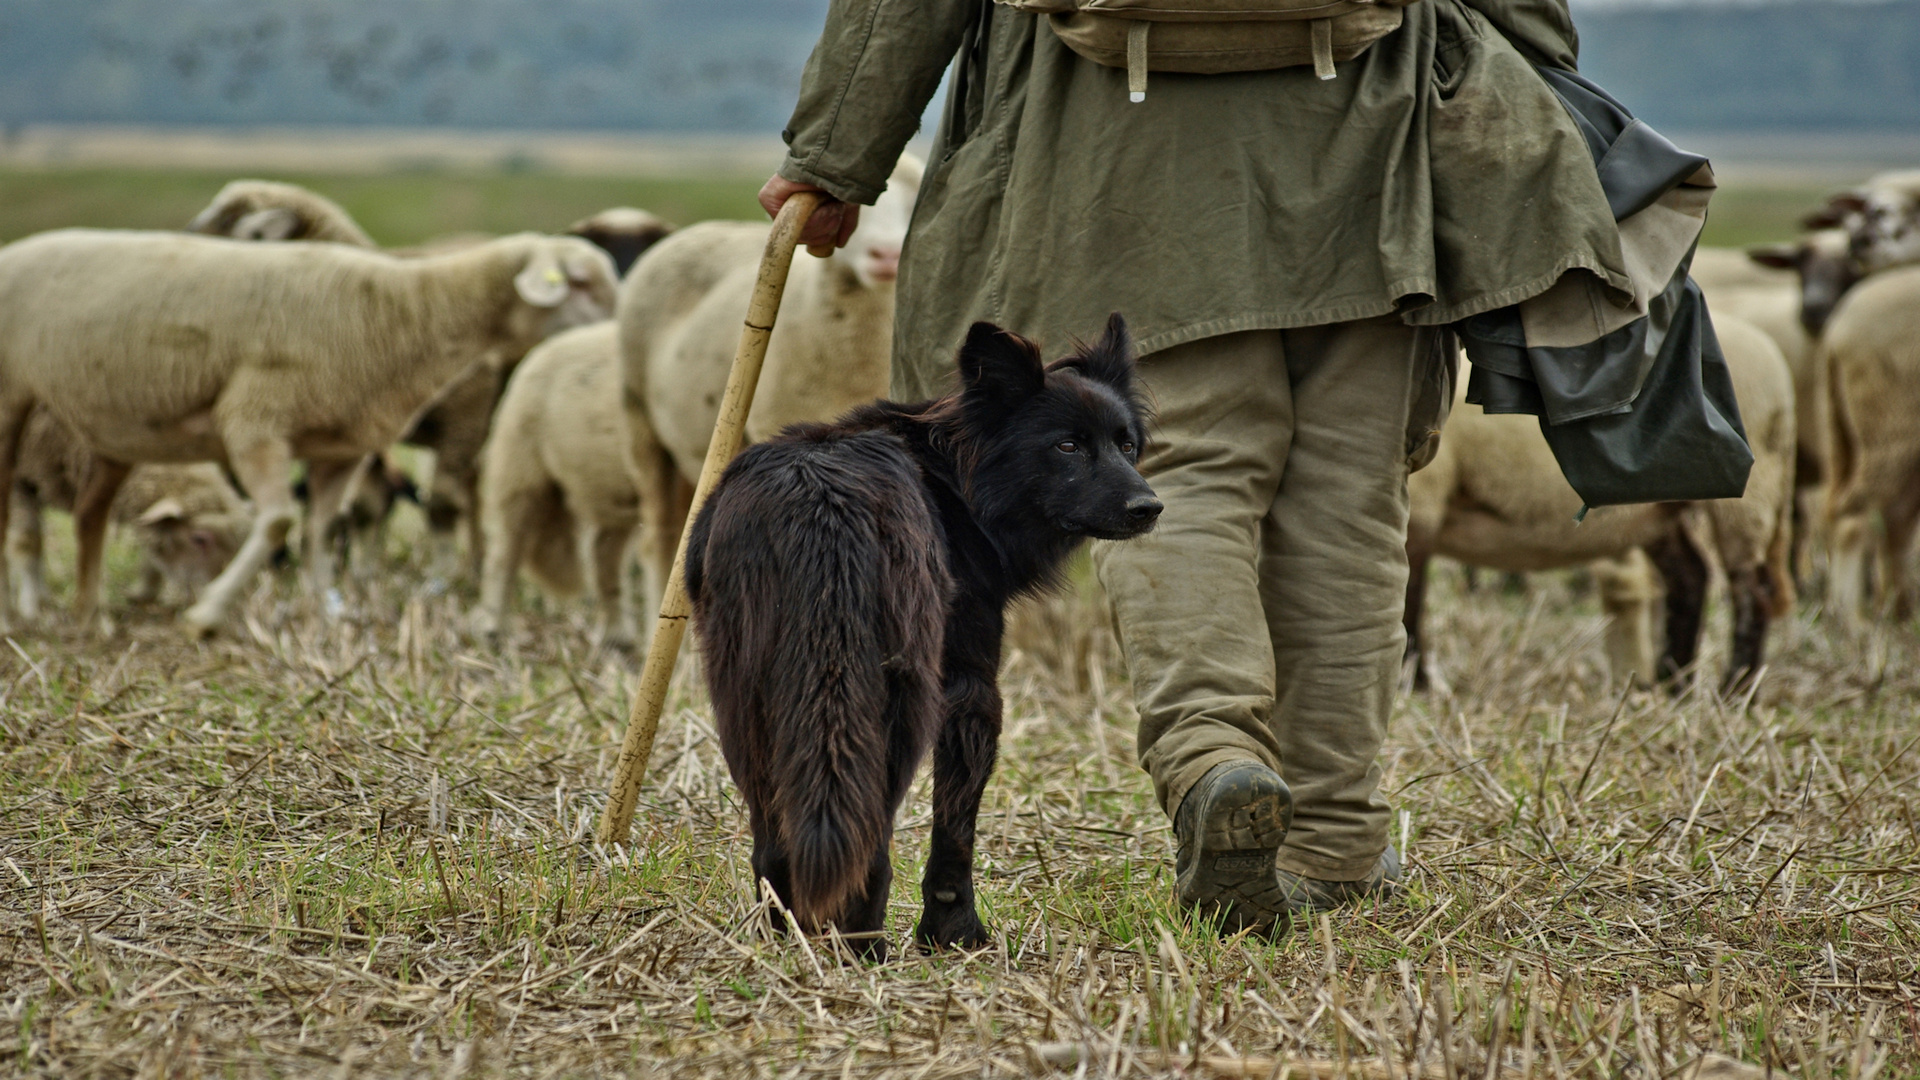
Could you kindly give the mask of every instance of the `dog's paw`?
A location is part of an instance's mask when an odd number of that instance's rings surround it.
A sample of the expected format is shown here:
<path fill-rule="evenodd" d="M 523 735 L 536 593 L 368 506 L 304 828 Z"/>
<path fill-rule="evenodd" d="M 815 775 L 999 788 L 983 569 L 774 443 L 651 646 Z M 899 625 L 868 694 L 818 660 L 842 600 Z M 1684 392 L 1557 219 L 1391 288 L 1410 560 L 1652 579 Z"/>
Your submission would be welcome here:
<path fill-rule="evenodd" d="M 987 945 L 990 940 L 987 930 L 979 919 L 969 899 L 967 902 L 954 904 L 929 904 L 923 911 L 923 915 L 915 930 L 915 942 L 928 951 L 947 948 L 976 949 Z"/>

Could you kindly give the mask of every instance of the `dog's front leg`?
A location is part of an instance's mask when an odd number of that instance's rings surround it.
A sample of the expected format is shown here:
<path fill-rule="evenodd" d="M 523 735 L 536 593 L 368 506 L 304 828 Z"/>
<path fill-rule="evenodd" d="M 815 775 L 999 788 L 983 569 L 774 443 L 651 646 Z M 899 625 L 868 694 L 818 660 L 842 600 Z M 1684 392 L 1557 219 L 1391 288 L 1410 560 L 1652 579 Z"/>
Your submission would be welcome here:
<path fill-rule="evenodd" d="M 944 664 L 944 715 L 933 753 L 934 783 L 932 837 L 922 885 L 923 913 L 914 936 L 925 947 L 980 947 L 989 939 L 976 911 L 972 874 L 976 824 L 981 798 L 995 762 L 1002 719 L 1002 705 L 997 683 L 1002 627 L 1000 609 L 983 607 L 968 611 L 955 610 L 947 625 Z"/>

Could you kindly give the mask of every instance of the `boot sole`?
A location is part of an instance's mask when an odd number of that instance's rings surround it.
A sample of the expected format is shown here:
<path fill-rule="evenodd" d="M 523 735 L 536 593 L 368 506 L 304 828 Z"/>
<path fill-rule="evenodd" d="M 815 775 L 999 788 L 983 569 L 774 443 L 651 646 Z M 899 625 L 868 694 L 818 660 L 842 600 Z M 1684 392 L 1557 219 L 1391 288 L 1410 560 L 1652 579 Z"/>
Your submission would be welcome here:
<path fill-rule="evenodd" d="M 1285 898 L 1276 874 L 1275 859 L 1290 825 L 1292 806 L 1290 792 L 1276 774 L 1247 772 L 1215 785 L 1200 796 L 1208 801 L 1199 808 L 1202 825 L 1195 859 L 1177 883 L 1180 902 L 1203 919 L 1218 923 L 1223 933 L 1270 930 L 1285 914 Z"/>

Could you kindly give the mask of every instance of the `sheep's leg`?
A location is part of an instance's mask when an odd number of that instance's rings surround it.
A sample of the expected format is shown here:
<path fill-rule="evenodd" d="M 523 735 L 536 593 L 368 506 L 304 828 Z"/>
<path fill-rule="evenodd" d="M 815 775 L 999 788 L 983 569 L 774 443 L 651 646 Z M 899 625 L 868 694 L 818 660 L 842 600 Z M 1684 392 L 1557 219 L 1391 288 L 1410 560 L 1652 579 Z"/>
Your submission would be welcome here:
<path fill-rule="evenodd" d="M 1765 564 L 1729 573 L 1729 594 L 1733 611 L 1733 626 L 1728 670 L 1721 686 L 1721 695 L 1728 697 L 1743 693 L 1751 686 L 1763 663 L 1765 642 L 1773 609 L 1772 578 Z"/>
<path fill-rule="evenodd" d="M 592 589 L 598 600 L 599 644 L 603 647 L 625 651 L 633 648 L 635 635 L 631 589 L 624 571 L 632 530 L 631 526 L 603 526 L 588 530 L 590 549 L 583 561 L 593 575 Z"/>
<path fill-rule="evenodd" d="M 1606 649 L 1611 675 L 1616 685 L 1628 679 L 1641 686 L 1653 686 L 1658 676 L 1653 639 L 1653 604 L 1658 592 L 1654 579 L 1654 569 L 1644 552 L 1635 549 L 1622 558 L 1597 561 L 1593 568 L 1602 607 L 1606 615 Z"/>
<path fill-rule="evenodd" d="M 102 565 L 106 534 L 112 503 L 131 469 L 130 465 L 95 456 L 83 487 L 76 499 L 74 515 L 78 560 L 76 579 L 76 620 L 82 628 L 91 626 L 103 600 Z"/>
<path fill-rule="evenodd" d="M 625 412 L 629 434 L 627 465 L 640 508 L 639 559 L 643 573 L 645 598 L 642 644 L 650 638 L 680 537 L 691 504 L 692 486 L 679 472 L 665 448 L 654 437 L 643 409 L 632 399 L 630 390 Z"/>
<path fill-rule="evenodd" d="M 1691 680 L 1693 666 L 1697 658 L 1709 572 L 1705 557 L 1682 523 L 1675 520 L 1666 536 L 1645 549 L 1663 579 L 1666 590 L 1666 646 L 1657 668 L 1659 679 L 1681 689 Z"/>
<path fill-rule="evenodd" d="M 1908 487 L 1882 508 L 1883 525 L 1877 566 L 1885 603 L 1889 605 L 1894 619 L 1903 623 L 1913 616 L 1913 601 L 1907 576 L 1907 561 L 1920 515 L 1920 476 L 1910 478 Z"/>
<path fill-rule="evenodd" d="M 9 402 L 0 407 L 0 496 L 9 495 L 14 489 L 14 475 L 19 444 L 32 403 L 31 399 Z M 0 634 L 10 632 L 13 593 L 7 549 L 4 539 L 10 535 L 11 497 L 0 497 Z"/>
<path fill-rule="evenodd" d="M 1407 546 L 1409 570 L 1403 615 L 1406 643 L 1403 659 L 1403 670 L 1410 669 L 1412 688 L 1417 691 L 1429 690 L 1430 681 L 1425 662 L 1421 633 L 1430 552 L 1410 541 Z"/>
<path fill-rule="evenodd" d="M 1857 623 L 1865 613 L 1867 604 L 1867 568 L 1870 543 L 1870 524 L 1866 514 L 1849 514 L 1834 521 L 1831 528 L 1828 562 L 1827 605 L 1828 613 L 1847 623 Z"/>
<path fill-rule="evenodd" d="M 17 489 L 12 494 L 12 522 L 7 541 L 12 557 L 18 561 L 21 571 L 16 608 L 24 620 L 31 622 L 39 618 L 41 603 L 47 595 L 44 571 L 44 542 L 43 509 L 38 497 Z"/>
<path fill-rule="evenodd" d="M 472 615 L 473 633 L 490 644 L 496 644 L 506 622 L 506 610 L 512 594 L 519 566 L 531 528 L 552 528 L 549 522 L 536 522 L 534 512 L 542 501 L 529 492 L 505 492 L 479 506 L 481 523 L 487 536 L 484 560 L 480 577 L 480 603 Z"/>
<path fill-rule="evenodd" d="M 461 527 L 465 534 L 467 546 L 467 568 L 470 579 L 477 579 L 483 571 L 485 563 L 485 535 L 479 519 L 480 498 L 478 469 L 468 467 L 456 479 L 462 495 Z"/>
<path fill-rule="evenodd" d="M 215 632 L 259 572 L 267 566 L 286 539 L 295 518 L 291 476 L 291 448 L 285 439 L 270 437 L 250 441 L 231 454 L 231 466 L 236 478 L 257 509 L 247 540 L 219 576 L 207 585 L 200 599 L 181 614 L 182 627 L 193 637 L 206 637 Z"/>
<path fill-rule="evenodd" d="M 344 525 L 341 514 L 347 493 L 366 459 L 343 461 L 308 461 L 309 515 L 307 530 L 307 550 L 310 589 L 332 616 L 339 601 L 335 588 L 336 555 L 332 539 Z"/>

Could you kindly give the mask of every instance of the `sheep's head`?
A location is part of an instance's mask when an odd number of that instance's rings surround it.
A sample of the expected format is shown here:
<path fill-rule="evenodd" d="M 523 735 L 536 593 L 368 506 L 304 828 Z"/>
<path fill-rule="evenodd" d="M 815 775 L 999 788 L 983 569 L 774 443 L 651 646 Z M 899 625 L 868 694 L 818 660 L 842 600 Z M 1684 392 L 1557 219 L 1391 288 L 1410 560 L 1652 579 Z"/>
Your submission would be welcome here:
<path fill-rule="evenodd" d="M 565 230 L 566 234 L 584 238 L 607 252 L 612 258 L 618 275 L 624 277 L 645 250 L 675 230 L 673 225 L 646 211 L 629 207 L 618 207 L 605 210 L 576 222 Z"/>
<path fill-rule="evenodd" d="M 836 251 L 832 258 L 851 269 L 862 285 L 869 288 L 894 282 L 898 278 L 902 250 L 919 190 L 924 167 L 918 158 L 908 154 L 902 156 L 889 180 L 887 187 L 873 206 L 862 208 L 858 225 L 845 247 Z"/>
<path fill-rule="evenodd" d="M 297 185 L 258 180 L 237 180 L 226 185 L 208 206 L 186 226 L 186 231 L 250 241 L 322 240 L 369 248 L 376 246 L 343 209 L 326 198 Z"/>
<path fill-rule="evenodd" d="M 1810 232 L 1794 243 L 1758 245 L 1748 249 L 1748 255 L 1755 263 L 1773 268 L 1793 270 L 1799 278 L 1801 294 L 1800 322 L 1810 335 L 1817 337 L 1843 295 L 1864 276 L 1864 271 L 1851 250 L 1851 239 L 1846 229 L 1831 226 Z"/>
<path fill-rule="evenodd" d="M 1849 252 L 1864 274 L 1920 261 L 1920 170 L 1879 175 L 1860 187 L 1831 196 L 1825 206 L 1803 219 L 1803 227 L 1810 229 L 1842 229 L 1849 235 Z"/>
<path fill-rule="evenodd" d="M 188 596 L 194 594 L 221 571 L 237 552 L 250 524 L 243 512 L 189 512 L 178 498 L 169 496 L 157 500 L 135 520 L 144 547 L 169 581 Z"/>
<path fill-rule="evenodd" d="M 530 344 L 563 330 L 612 318 L 618 280 L 609 254 L 584 239 L 568 236 L 541 236 L 528 234 L 505 241 L 523 249 L 512 284 L 520 302 L 514 314 L 516 337 Z"/>

